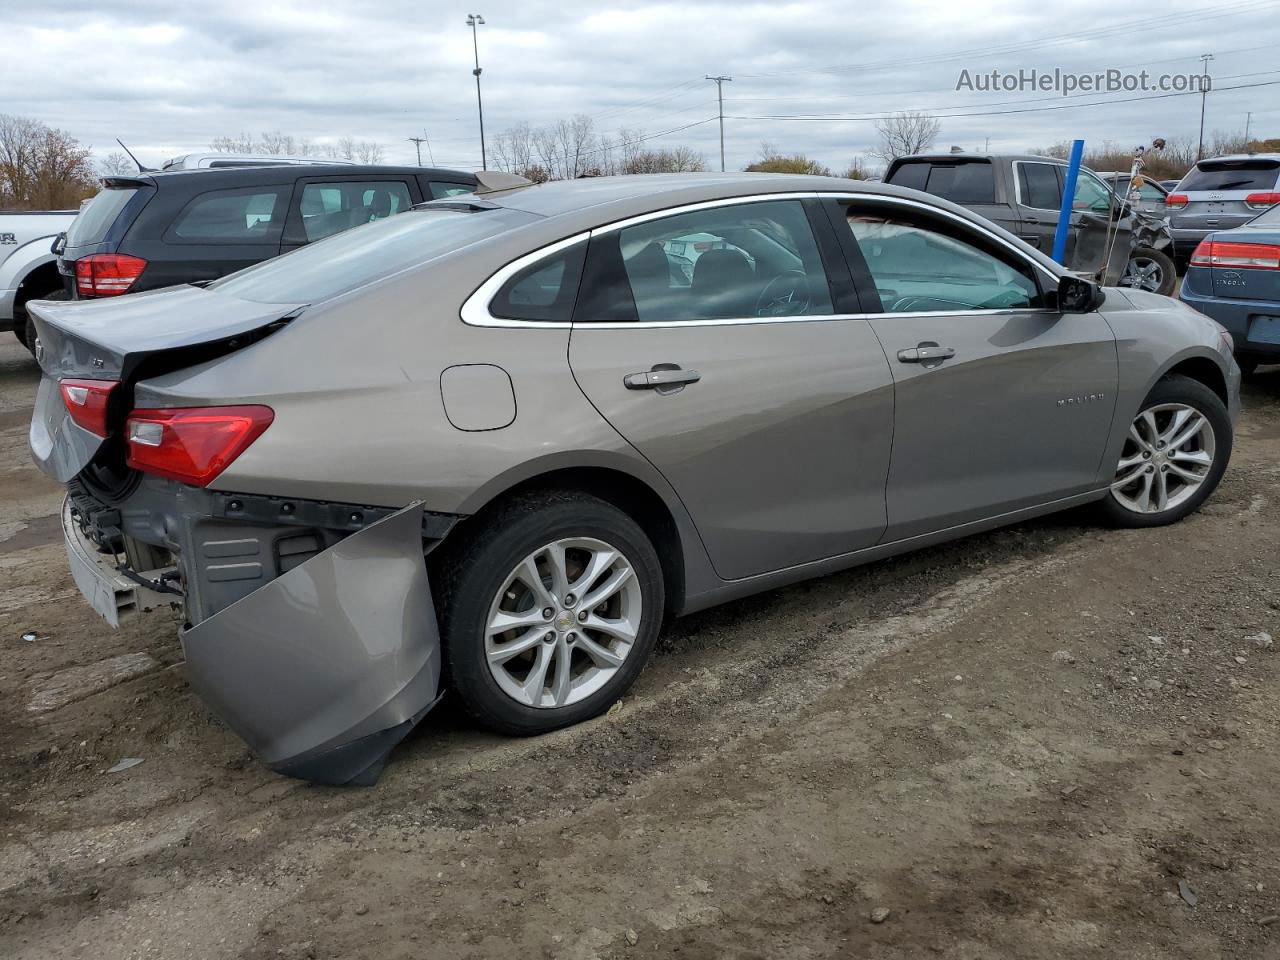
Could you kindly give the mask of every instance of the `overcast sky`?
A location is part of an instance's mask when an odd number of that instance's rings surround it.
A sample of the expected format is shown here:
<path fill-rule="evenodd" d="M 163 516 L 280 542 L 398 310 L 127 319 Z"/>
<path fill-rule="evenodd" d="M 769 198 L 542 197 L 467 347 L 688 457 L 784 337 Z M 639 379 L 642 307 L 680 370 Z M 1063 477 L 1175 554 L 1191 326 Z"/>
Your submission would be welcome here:
<path fill-rule="evenodd" d="M 488 136 L 522 119 L 537 124 L 584 112 L 611 136 L 620 126 L 653 134 L 696 123 L 651 144 L 691 144 L 718 167 L 715 87 L 704 74 L 733 76 L 724 87 L 728 168 L 742 168 L 767 140 L 840 169 L 877 140 L 872 122 L 741 119 L 790 115 L 871 115 L 910 108 L 943 115 L 939 146 L 1022 150 L 1076 137 L 1130 147 L 1153 138 L 1197 135 L 1200 95 L 1095 105 L 1139 94 L 976 93 L 955 90 L 960 70 L 1149 70 L 1152 74 L 1200 72 L 1200 54 L 1212 51 L 1215 90 L 1209 97 L 1206 130 L 1242 131 L 1250 110 L 1254 135 L 1280 137 L 1280 0 L 1180 0 L 1135 4 L 1101 0 L 910 2 L 873 6 L 846 2 L 770 3 L 630 3 L 473 0 L 473 5 L 403 0 L 326 3 L 319 0 L 221 0 L 209 4 L 161 0 L 0 0 L 0 111 L 33 117 L 65 130 L 104 156 L 120 136 L 146 164 L 206 147 L 215 135 L 278 130 L 319 141 L 348 136 L 382 143 L 388 162 L 413 161 L 414 147 L 406 138 L 425 132 L 436 164 L 475 168 L 480 159 L 468 11 L 485 15 L 478 38 Z"/>

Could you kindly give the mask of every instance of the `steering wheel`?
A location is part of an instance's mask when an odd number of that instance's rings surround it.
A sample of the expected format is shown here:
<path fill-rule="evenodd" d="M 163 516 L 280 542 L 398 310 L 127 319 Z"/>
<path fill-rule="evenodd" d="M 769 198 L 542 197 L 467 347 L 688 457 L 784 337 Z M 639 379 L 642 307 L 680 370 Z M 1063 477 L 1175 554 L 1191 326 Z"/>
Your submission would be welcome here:
<path fill-rule="evenodd" d="M 765 286 L 757 299 L 755 315 L 762 317 L 795 316 L 807 313 L 811 304 L 811 295 L 807 276 L 802 270 L 785 270 L 771 279 Z"/>

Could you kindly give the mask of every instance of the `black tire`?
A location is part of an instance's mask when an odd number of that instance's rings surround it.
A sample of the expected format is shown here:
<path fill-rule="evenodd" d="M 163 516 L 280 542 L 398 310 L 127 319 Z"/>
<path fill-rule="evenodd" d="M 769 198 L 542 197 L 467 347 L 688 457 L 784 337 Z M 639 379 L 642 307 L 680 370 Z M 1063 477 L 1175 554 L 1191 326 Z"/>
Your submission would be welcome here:
<path fill-rule="evenodd" d="M 1224 402 L 1214 391 L 1199 381 L 1179 375 L 1163 378 L 1152 389 L 1132 419 L 1139 417 L 1142 412 L 1160 404 L 1177 403 L 1192 407 L 1204 416 L 1213 430 L 1215 445 L 1212 463 L 1199 488 L 1188 498 L 1175 506 L 1161 512 L 1139 513 L 1126 507 L 1118 500 L 1114 492 L 1109 492 L 1100 505 L 1102 516 L 1112 525 L 1134 528 L 1156 527 L 1177 522 L 1196 510 L 1216 489 L 1229 462 L 1233 440 L 1230 419 Z"/>
<path fill-rule="evenodd" d="M 1159 269 L 1160 274 L 1158 287 L 1153 292 L 1166 296 L 1172 295 L 1176 286 L 1177 272 L 1174 262 L 1167 254 L 1149 247 L 1138 247 L 1130 253 L 1130 262 L 1141 259 L 1149 261 Z"/>
<path fill-rule="evenodd" d="M 31 353 L 35 355 L 35 344 L 37 337 L 34 321 L 24 308 L 17 318 L 24 324 L 24 335 L 19 338 Z M 37 300 L 67 300 L 68 297 L 64 289 L 56 289 L 45 294 L 30 298 Z"/>
<path fill-rule="evenodd" d="M 447 684 L 456 692 L 467 712 L 482 724 L 501 733 L 524 736 L 540 734 L 578 723 L 602 713 L 621 697 L 642 671 L 655 643 L 663 617 L 665 597 L 662 570 L 654 547 L 638 524 L 612 504 L 587 494 L 564 492 L 517 498 L 493 513 L 465 522 L 430 560 L 439 613 Z M 602 687 L 577 702 L 560 707 L 535 707 L 520 702 L 503 691 L 486 664 L 485 633 L 492 603 L 509 575 L 522 560 L 549 543 L 576 536 L 602 540 L 624 555 L 639 583 L 642 612 L 637 637 L 620 666 Z"/>

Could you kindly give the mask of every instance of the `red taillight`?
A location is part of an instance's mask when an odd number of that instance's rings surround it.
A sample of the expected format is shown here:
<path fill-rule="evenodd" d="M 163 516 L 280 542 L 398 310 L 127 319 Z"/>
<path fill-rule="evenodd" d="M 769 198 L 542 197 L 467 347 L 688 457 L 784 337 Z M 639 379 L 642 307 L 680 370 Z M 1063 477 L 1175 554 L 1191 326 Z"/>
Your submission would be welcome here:
<path fill-rule="evenodd" d="M 108 381 L 81 379 L 64 379 L 58 383 L 64 404 L 71 418 L 77 425 L 99 437 L 104 438 L 108 435 L 107 414 L 109 399 L 112 392 L 120 383 L 113 381 Z"/>
<path fill-rule="evenodd" d="M 1253 209 L 1262 210 L 1280 203 L 1280 193 L 1270 192 L 1247 195 L 1245 201 L 1246 205 Z"/>
<path fill-rule="evenodd" d="M 206 486 L 254 442 L 272 423 L 274 414 L 271 408 L 257 405 L 161 409 L 140 409 L 132 412 L 126 422 L 127 462 L 133 468 L 200 487 Z"/>
<path fill-rule="evenodd" d="M 75 272 L 78 294 L 83 297 L 98 297 L 113 296 L 127 293 L 147 266 L 146 259 L 120 254 L 94 254 L 75 260 Z"/>
<path fill-rule="evenodd" d="M 1263 269 L 1280 270 L 1280 245 L 1218 241 L 1207 239 L 1200 242 L 1190 260 L 1190 265 L 1202 267 L 1216 267 L 1238 269 Z"/>
<path fill-rule="evenodd" d="M 1166 205 L 1173 207 L 1181 207 L 1186 206 L 1189 201 L 1188 195 L 1183 194 L 1169 194 L 1165 200 Z"/>

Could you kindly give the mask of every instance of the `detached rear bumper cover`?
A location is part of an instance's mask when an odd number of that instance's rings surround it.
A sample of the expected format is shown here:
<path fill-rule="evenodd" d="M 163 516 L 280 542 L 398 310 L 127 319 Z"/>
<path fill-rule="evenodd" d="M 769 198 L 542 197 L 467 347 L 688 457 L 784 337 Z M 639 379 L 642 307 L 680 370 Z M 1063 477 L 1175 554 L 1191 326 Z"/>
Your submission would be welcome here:
<path fill-rule="evenodd" d="M 326 784 L 375 783 L 389 752 L 437 701 L 441 668 L 440 644 L 423 552 L 421 504 L 414 504 L 348 537 L 186 631 L 181 635 L 191 682 L 203 699 L 270 767 L 283 774 Z"/>

